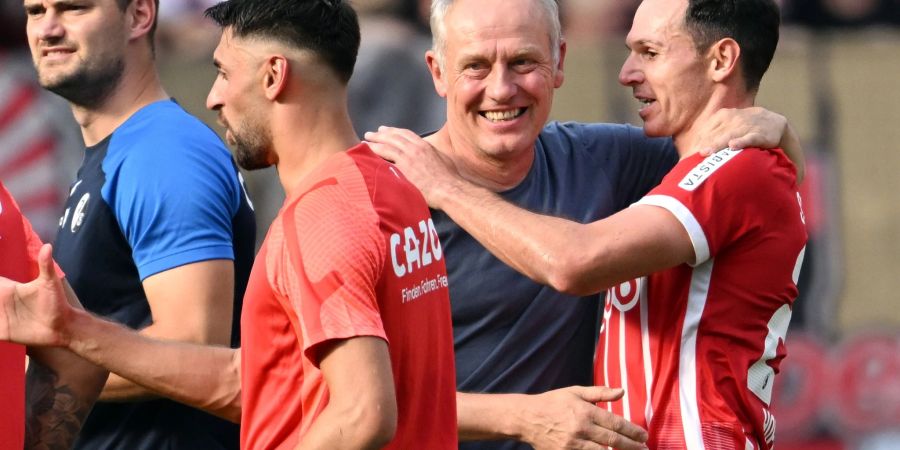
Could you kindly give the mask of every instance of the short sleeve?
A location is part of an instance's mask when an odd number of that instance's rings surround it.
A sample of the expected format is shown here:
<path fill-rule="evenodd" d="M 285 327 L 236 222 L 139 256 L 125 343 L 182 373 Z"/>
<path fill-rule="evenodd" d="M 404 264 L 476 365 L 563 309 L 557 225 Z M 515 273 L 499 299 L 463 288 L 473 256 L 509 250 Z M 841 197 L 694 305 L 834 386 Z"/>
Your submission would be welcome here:
<path fill-rule="evenodd" d="M 218 259 L 234 259 L 232 220 L 240 204 L 241 191 L 236 170 L 228 153 L 210 130 L 197 127 L 193 136 L 173 130 L 159 130 L 159 136 L 171 132 L 166 138 L 131 144 L 127 152 L 107 158 L 104 162 L 104 171 L 109 178 L 103 188 L 103 196 L 113 209 L 119 225 L 132 249 L 133 258 L 142 280 L 154 274 L 179 266 L 200 261 Z M 113 140 L 109 147 L 114 148 L 117 143 Z"/>
<path fill-rule="evenodd" d="M 316 350 L 323 342 L 360 336 L 374 336 L 387 340 L 377 301 L 376 288 L 384 263 L 384 240 L 372 205 L 355 202 L 339 184 L 315 187 L 289 206 L 283 213 L 284 250 L 277 276 L 275 286 L 289 301 L 297 315 L 305 354 L 317 366 L 319 362 Z"/>
<path fill-rule="evenodd" d="M 658 206 L 668 210 L 681 222 L 691 239 L 696 257 L 694 265 L 699 265 L 714 257 L 726 245 L 737 240 L 743 235 L 761 227 L 773 214 L 769 209 L 773 199 L 783 195 L 783 191 L 788 185 L 778 182 L 777 172 L 784 168 L 776 163 L 779 156 L 784 159 L 783 155 L 755 150 L 725 150 L 703 159 L 696 155 L 681 162 L 675 171 L 637 204 Z"/>

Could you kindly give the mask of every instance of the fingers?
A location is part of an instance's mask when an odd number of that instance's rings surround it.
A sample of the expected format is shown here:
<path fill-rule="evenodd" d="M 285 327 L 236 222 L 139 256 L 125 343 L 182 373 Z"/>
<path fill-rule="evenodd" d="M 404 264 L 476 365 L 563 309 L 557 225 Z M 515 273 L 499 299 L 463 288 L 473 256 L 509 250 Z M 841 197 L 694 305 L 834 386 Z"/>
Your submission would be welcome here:
<path fill-rule="evenodd" d="M 602 440 L 594 440 L 598 442 L 606 443 L 622 450 L 629 449 L 641 449 L 646 448 L 642 445 L 648 440 L 648 435 L 647 431 L 627 420 L 610 412 L 598 407 L 594 412 L 592 416 L 592 421 L 600 427 L 599 433 Z"/>
<path fill-rule="evenodd" d="M 48 243 L 43 245 L 39 251 L 38 260 L 39 274 L 38 278 L 41 280 L 48 281 L 55 280 L 57 277 L 56 267 L 52 255 L 52 245 Z"/>
<path fill-rule="evenodd" d="M 574 386 L 569 388 L 577 395 L 586 401 L 593 403 L 619 400 L 624 394 L 624 390 L 620 388 L 611 388 L 603 386 Z"/>

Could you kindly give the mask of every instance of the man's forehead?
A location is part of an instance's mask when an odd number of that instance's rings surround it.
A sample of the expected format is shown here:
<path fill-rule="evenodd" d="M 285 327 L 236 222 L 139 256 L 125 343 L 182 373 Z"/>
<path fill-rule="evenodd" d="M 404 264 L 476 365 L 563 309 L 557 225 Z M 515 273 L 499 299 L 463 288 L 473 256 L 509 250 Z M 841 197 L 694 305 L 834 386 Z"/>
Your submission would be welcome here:
<path fill-rule="evenodd" d="M 635 15 L 632 27 L 626 38 L 627 44 L 660 43 L 684 34 L 684 17 L 687 5 L 687 0 L 644 0 L 639 7 Z"/>

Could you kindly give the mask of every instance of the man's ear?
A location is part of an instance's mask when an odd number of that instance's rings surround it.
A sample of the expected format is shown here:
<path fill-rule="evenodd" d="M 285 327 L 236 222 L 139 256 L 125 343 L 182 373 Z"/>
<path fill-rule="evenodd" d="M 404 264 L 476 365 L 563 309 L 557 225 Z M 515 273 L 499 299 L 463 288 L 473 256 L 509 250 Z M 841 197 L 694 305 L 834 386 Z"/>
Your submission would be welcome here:
<path fill-rule="evenodd" d="M 281 55 L 274 55 L 269 57 L 265 62 L 265 69 L 262 80 L 265 95 L 268 100 L 276 100 L 287 87 L 291 69 L 289 60 L 285 57 Z"/>
<path fill-rule="evenodd" d="M 437 94 L 441 97 L 446 97 L 447 93 L 447 84 L 446 75 L 441 64 L 437 57 L 436 53 L 432 50 L 428 50 L 425 55 L 425 60 L 432 77 Z"/>
<path fill-rule="evenodd" d="M 146 37 L 150 32 L 153 27 L 158 12 L 156 4 L 154 0 L 134 0 L 129 5 L 125 13 L 131 39 L 137 39 Z"/>
<path fill-rule="evenodd" d="M 559 54 L 559 59 L 554 76 L 554 87 L 558 88 L 562 86 L 564 79 L 564 64 L 567 48 L 567 43 L 563 38 L 560 43 Z"/>
<path fill-rule="evenodd" d="M 733 38 L 723 38 L 712 45 L 709 51 L 710 60 L 709 65 L 710 75 L 712 80 L 718 83 L 722 82 L 733 76 L 741 76 L 739 68 L 739 59 L 741 55 L 741 50 L 739 45 Z"/>

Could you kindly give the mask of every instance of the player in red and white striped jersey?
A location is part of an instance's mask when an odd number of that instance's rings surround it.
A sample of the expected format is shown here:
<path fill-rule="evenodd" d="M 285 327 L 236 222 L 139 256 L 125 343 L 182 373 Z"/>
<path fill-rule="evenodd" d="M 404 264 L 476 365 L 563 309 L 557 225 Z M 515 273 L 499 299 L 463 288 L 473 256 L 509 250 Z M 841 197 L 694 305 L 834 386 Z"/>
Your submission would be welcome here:
<path fill-rule="evenodd" d="M 526 275 L 567 293 L 586 294 L 610 288 L 596 358 L 596 382 L 625 389 L 623 400 L 601 405 L 650 431 L 646 445 L 655 449 L 772 449 L 775 423 L 768 409 L 774 375 L 785 352 L 783 342 L 797 290 L 796 283 L 806 241 L 795 167 L 782 151 L 726 150 L 705 158 L 698 153 L 712 139 L 707 132 L 727 109 L 752 107 L 762 76 L 772 59 L 778 39 L 779 11 L 773 0 L 643 0 L 626 43 L 632 51 L 622 68 L 619 82 L 634 89 L 646 135 L 672 136 L 681 160 L 659 186 L 633 206 L 610 217 L 586 225 L 521 210 L 491 192 L 468 183 L 430 152 L 417 152 L 418 169 L 428 166 L 429 186 L 420 186 L 432 206 L 444 211 L 497 256 Z M 635 443 L 619 435 L 611 444 L 618 448 L 636 448 Z M 733 149 L 757 146 L 745 137 L 728 142 Z M 414 173 L 407 160 L 401 166 L 409 177 Z"/>

